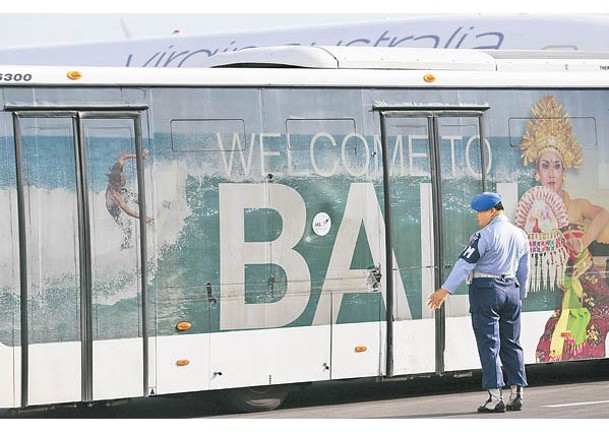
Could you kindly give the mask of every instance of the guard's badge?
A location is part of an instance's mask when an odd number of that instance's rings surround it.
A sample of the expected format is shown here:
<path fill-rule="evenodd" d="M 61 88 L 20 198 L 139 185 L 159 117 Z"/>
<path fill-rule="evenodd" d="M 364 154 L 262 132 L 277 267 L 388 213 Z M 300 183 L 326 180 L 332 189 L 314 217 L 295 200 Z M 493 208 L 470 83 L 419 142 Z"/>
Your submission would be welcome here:
<path fill-rule="evenodd" d="M 480 255 L 478 247 L 478 244 L 480 237 L 479 233 L 475 233 L 470 240 L 469 244 L 463 251 L 460 255 L 459 258 L 463 259 L 469 263 L 476 263 L 480 259 Z"/>

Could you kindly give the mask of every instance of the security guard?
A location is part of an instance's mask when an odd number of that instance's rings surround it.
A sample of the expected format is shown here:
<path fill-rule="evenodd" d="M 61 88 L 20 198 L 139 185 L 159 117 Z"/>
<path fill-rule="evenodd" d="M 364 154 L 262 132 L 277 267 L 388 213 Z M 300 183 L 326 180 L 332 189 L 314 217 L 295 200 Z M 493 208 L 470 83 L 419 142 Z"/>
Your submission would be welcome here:
<path fill-rule="evenodd" d="M 520 343 L 521 317 L 521 299 L 526 297 L 529 278 L 529 243 L 526 233 L 510 223 L 504 213 L 500 195 L 492 192 L 485 192 L 473 198 L 471 206 L 477 213 L 477 220 L 481 229 L 471 237 L 468 245 L 460 255 L 445 283 L 428 298 L 427 307 L 432 310 L 438 309 L 449 295 L 453 293 L 461 282 L 466 279 L 469 284 L 469 299 L 472 322 L 482 367 L 482 386 L 489 391 L 489 399 L 478 408 L 478 412 L 502 412 L 523 409 L 523 388 L 527 385 L 522 347 Z M 512 391 L 507 406 L 503 403 L 501 389 L 504 385 L 501 363 Z"/>

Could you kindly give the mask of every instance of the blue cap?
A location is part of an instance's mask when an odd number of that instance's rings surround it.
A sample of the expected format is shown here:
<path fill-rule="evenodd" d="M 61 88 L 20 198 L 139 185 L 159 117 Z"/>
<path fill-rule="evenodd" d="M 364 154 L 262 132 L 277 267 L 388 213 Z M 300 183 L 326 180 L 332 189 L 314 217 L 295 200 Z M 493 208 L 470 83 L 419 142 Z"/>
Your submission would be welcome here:
<path fill-rule="evenodd" d="M 485 211 L 490 209 L 496 205 L 501 202 L 502 198 L 499 194 L 492 192 L 483 192 L 475 197 L 472 201 L 471 204 L 472 209 L 479 211 Z"/>

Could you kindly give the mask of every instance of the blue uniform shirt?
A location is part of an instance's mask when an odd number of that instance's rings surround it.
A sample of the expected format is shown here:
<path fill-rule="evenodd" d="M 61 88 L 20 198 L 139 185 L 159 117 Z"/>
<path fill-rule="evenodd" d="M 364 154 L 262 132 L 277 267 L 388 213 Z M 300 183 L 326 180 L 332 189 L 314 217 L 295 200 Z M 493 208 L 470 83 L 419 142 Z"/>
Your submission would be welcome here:
<path fill-rule="evenodd" d="M 460 283 L 475 271 L 486 274 L 515 276 L 520 286 L 520 298 L 525 298 L 528 290 L 529 272 L 530 268 L 529 264 L 530 254 L 528 237 L 525 232 L 513 225 L 505 215 L 498 215 L 488 225 L 477 232 L 471 237 L 468 245 L 460 255 L 451 272 L 442 287 L 453 294 Z"/>

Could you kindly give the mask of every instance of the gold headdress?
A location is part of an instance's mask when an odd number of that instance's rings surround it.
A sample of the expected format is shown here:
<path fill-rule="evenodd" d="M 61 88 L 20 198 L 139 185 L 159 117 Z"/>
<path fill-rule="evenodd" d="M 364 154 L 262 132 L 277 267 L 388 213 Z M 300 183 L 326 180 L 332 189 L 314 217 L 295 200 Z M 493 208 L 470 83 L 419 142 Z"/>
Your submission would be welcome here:
<path fill-rule="evenodd" d="M 531 109 L 533 119 L 528 121 L 527 126 L 520 149 L 524 150 L 522 156 L 525 166 L 531 163 L 535 163 L 544 152 L 550 149 L 556 152 L 560 157 L 564 167 L 569 168 L 574 167 L 579 169 L 582 161 L 582 151 L 581 146 L 572 134 L 573 127 L 568 114 L 563 112 L 563 108 L 553 96 L 546 96 Z"/>

